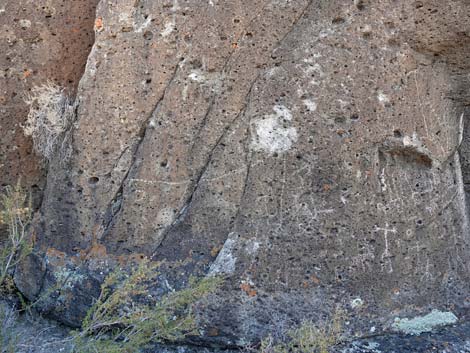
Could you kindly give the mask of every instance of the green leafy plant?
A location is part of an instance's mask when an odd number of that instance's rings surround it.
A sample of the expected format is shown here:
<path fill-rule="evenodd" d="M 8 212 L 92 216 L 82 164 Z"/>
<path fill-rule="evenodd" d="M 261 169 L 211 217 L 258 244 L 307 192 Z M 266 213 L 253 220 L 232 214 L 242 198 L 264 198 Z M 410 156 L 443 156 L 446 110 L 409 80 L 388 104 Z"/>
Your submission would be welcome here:
<path fill-rule="evenodd" d="M 81 331 L 74 334 L 75 352 L 84 353 L 93 352 L 112 353 L 136 352 L 153 342 L 178 340 L 183 338 L 187 335 L 196 335 L 197 326 L 192 311 L 193 304 L 200 299 L 217 288 L 220 283 L 220 279 L 215 277 L 205 278 L 199 281 L 191 280 L 187 288 L 167 294 L 158 301 L 149 294 L 149 287 L 158 274 L 158 267 L 148 261 L 144 261 L 129 274 L 117 269 L 107 277 L 102 286 L 101 294 L 86 316 Z"/>
<path fill-rule="evenodd" d="M 32 211 L 31 196 L 27 194 L 18 181 L 15 187 L 6 187 L 4 192 L 0 197 L 0 224 L 6 227 L 7 236 L 0 242 L 0 287 L 3 287 L 8 277 L 19 262 L 32 252 L 32 244 L 28 236 L 27 231 L 32 219 Z"/>
<path fill-rule="evenodd" d="M 261 343 L 259 353 L 328 353 L 329 348 L 339 343 L 340 341 L 344 318 L 342 310 L 337 310 L 332 317 L 330 322 L 320 326 L 315 325 L 312 321 L 304 321 L 298 328 L 289 330 L 287 336 L 286 342 L 275 342 L 272 336 L 266 337 Z"/>

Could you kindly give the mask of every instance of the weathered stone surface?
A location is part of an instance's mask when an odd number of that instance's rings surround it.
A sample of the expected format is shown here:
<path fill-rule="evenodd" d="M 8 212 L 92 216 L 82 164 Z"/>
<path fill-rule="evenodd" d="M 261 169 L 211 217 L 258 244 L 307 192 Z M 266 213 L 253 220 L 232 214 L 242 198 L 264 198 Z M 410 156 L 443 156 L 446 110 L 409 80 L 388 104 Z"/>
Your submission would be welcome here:
<path fill-rule="evenodd" d="M 88 261 L 85 256 L 75 256 L 69 257 L 60 251 L 49 249 L 42 257 L 32 254 L 22 261 L 16 270 L 14 280 L 17 288 L 30 302 L 34 303 L 34 308 L 40 313 L 63 323 L 71 327 L 80 327 L 82 322 L 95 299 L 99 296 L 102 282 L 111 269 L 116 268 L 116 263 L 110 263 L 105 260 Z"/>
<path fill-rule="evenodd" d="M 404 335 L 387 335 L 361 340 L 351 342 L 332 349 L 331 353 L 428 353 L 437 352 L 460 353 L 470 352 L 470 325 L 467 321 L 467 323 L 445 328 L 441 330 L 416 336 Z"/>
<path fill-rule="evenodd" d="M 299 322 L 303 319 L 325 320 L 338 305 L 350 315 L 348 334 L 354 336 L 389 330 L 395 317 L 410 317 L 436 309 L 452 312 L 461 319 L 470 309 L 470 239 L 465 185 L 470 181 L 470 140 L 468 136 L 470 4 L 466 1 L 354 1 L 328 0 L 184 1 L 116 0 L 99 2 L 95 24 L 96 39 L 77 93 L 78 114 L 73 133 L 73 156 L 67 166 L 52 162 L 37 232 L 40 246 L 60 249 L 71 257 L 99 246 L 102 259 L 145 253 L 157 260 L 186 261 L 185 271 L 167 269 L 176 286 L 189 274 L 211 272 L 227 274 L 226 286 L 197 307 L 206 343 L 242 346 L 258 339 L 285 322 Z M 53 315 L 58 318 L 70 315 L 61 310 Z"/>
<path fill-rule="evenodd" d="M 44 283 L 44 277 L 46 273 L 46 265 L 45 261 L 41 257 L 34 253 L 31 253 L 26 259 L 19 263 L 16 269 L 14 278 L 15 284 L 19 291 L 25 294 L 28 299 L 33 301 L 37 299 L 37 298 L 40 293 Z"/>
<path fill-rule="evenodd" d="M 68 1 L 50 0 L 44 1 L 18 0 L 16 1 L 1 1 L 0 6 L 0 86 L 0 125 L 2 133 L 2 142 L 0 146 L 0 187 L 15 184 L 19 178 L 25 187 L 31 188 L 38 206 L 45 181 L 45 171 L 37 155 L 33 152 L 30 139 L 25 137 L 21 127 L 29 111 L 24 100 L 33 86 L 44 84 L 48 79 L 68 88 L 70 95 L 74 94 L 79 80 L 83 73 L 85 62 L 93 42 L 93 26 L 95 7 L 98 0 L 80 0 Z"/>

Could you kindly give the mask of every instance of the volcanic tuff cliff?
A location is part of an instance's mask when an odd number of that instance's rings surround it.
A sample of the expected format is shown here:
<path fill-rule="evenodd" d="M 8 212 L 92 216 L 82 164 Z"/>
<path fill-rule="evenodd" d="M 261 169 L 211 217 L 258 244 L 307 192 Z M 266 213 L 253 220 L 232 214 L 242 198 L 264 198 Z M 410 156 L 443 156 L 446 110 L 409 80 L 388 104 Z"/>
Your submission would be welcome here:
<path fill-rule="evenodd" d="M 32 256 L 17 270 L 16 284 L 30 300 L 46 292 L 65 276 L 70 282 L 41 310 L 68 324 L 77 326 L 97 292 L 104 268 L 141 256 L 167 261 L 162 290 L 182 286 L 190 275 L 222 273 L 228 277 L 223 289 L 208 298 L 198 315 L 205 332 L 202 341 L 237 346 L 259 339 L 281 321 L 325 318 L 338 304 L 352 316 L 348 334 L 364 335 L 388 329 L 396 316 L 411 316 L 438 308 L 464 318 L 470 307 L 470 233 L 467 203 L 470 181 L 470 80 L 470 2 L 466 0 L 354 0 L 146 0 L 8 1 L 0 6 L 0 91 L 2 138 L 0 161 L 2 184 L 10 184 L 20 176 L 24 184 L 35 189 L 38 209 L 35 227 L 39 255 Z M 28 111 L 23 99 L 28 90 L 49 80 L 59 82 L 75 99 L 75 121 L 72 131 L 72 157 L 66 161 L 56 158 L 46 165 L 33 152 L 20 127 Z"/>

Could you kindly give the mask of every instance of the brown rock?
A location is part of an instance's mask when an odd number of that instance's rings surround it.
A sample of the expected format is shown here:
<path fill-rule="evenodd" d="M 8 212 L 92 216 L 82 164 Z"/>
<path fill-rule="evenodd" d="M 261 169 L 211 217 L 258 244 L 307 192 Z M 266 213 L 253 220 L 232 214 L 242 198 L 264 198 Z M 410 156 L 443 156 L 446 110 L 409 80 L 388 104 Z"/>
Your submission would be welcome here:
<path fill-rule="evenodd" d="M 15 184 L 19 178 L 25 187 L 32 190 L 38 207 L 45 181 L 45 171 L 39 157 L 33 152 L 31 141 L 24 136 L 21 126 L 25 121 L 29 109 L 24 101 L 33 86 L 53 81 L 68 89 L 69 94 L 74 95 L 80 78 L 83 73 L 88 53 L 93 43 L 92 25 L 94 18 L 95 5 L 99 0 L 86 0 L 62 1 L 56 0 L 40 1 L 13 1 L 7 0 L 0 4 L 0 73 L 0 125 L 2 133 L 2 142 L 0 146 L 0 186 Z"/>
<path fill-rule="evenodd" d="M 213 0 L 209 1 L 100 1 L 95 22 L 96 40 L 78 91 L 78 119 L 73 131 L 73 155 L 68 165 L 51 163 L 38 233 L 40 244 L 60 249 L 70 256 L 101 243 L 100 254 L 111 256 L 145 253 L 158 260 L 185 261 L 185 275 L 209 272 L 227 274 L 226 288 L 209 298 L 198 314 L 201 322 L 218 329 L 218 336 L 201 339 L 231 345 L 257 340 L 279 323 L 327 317 L 337 305 L 351 313 L 351 332 L 363 334 L 387 329 L 395 316 L 434 308 L 462 315 L 468 308 L 470 269 L 470 239 L 465 185 L 469 179 L 468 94 L 470 7 L 466 1 L 352 1 Z M 183 282 L 168 269 L 167 276 L 178 286 Z M 352 306 L 354 301 L 363 303 L 359 315 Z"/>

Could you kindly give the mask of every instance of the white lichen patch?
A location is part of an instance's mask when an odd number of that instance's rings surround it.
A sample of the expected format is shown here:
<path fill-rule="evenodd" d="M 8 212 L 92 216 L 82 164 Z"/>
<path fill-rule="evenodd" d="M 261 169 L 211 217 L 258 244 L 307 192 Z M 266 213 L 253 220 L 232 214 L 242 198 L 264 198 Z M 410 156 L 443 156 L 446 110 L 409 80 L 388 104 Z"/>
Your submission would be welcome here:
<path fill-rule="evenodd" d="M 353 309 L 359 308 L 363 306 L 364 305 L 364 301 L 360 298 L 356 298 L 352 300 L 350 304 Z"/>
<path fill-rule="evenodd" d="M 64 288 L 71 289 L 76 285 L 81 283 L 85 280 L 85 276 L 75 271 L 68 269 L 64 267 L 54 272 L 54 276 L 58 284 L 60 284 L 60 288 L 66 289 Z"/>
<path fill-rule="evenodd" d="M 416 335 L 431 331 L 435 328 L 441 326 L 453 324 L 457 322 L 458 318 L 451 312 L 442 312 L 438 310 L 433 310 L 432 312 L 424 316 L 416 317 L 412 319 L 405 318 L 401 319 L 397 317 L 392 325 L 392 329 L 396 331 L 402 332 L 407 334 Z"/>
<path fill-rule="evenodd" d="M 280 105 L 276 105 L 273 109 L 275 113 L 264 117 L 264 118 L 255 120 L 252 125 L 252 143 L 251 145 L 254 150 L 267 152 L 271 154 L 284 152 L 288 151 L 297 140 L 298 136 L 297 131 L 294 127 L 289 126 L 292 119 L 292 113 L 287 107 Z"/>
<path fill-rule="evenodd" d="M 219 274 L 231 274 L 235 271 L 235 267 L 237 259 L 233 253 L 236 244 L 236 240 L 230 235 L 224 244 L 217 257 L 211 266 L 209 270 L 209 275 L 213 276 Z"/>

